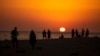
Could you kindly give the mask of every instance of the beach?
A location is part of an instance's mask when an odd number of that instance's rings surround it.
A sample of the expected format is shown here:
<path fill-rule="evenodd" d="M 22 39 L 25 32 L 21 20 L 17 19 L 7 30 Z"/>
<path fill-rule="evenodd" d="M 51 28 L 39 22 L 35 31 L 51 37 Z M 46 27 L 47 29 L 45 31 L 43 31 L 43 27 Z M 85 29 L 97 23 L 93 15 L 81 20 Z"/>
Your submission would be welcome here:
<path fill-rule="evenodd" d="M 100 0 L 0 0 L 0 56 L 100 56 Z"/>
<path fill-rule="evenodd" d="M 3 41 L 0 41 L 0 56 L 100 56 L 100 38 L 68 38 L 64 39 L 50 39 L 46 40 L 48 39 L 42 40 L 37 40 L 36 44 L 34 49 L 32 50 L 31 46 L 29 45 L 29 41 L 27 40 L 19 40 L 19 43 L 18 48 L 16 48 L 12 47 L 12 45 L 11 41 L 7 40 Z"/>

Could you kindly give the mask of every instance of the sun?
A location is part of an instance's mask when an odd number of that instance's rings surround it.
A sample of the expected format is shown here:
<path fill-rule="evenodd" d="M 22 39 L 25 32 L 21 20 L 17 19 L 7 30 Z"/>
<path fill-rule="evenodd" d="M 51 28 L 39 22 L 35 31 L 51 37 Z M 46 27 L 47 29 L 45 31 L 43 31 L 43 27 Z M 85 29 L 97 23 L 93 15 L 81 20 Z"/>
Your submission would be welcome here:
<path fill-rule="evenodd" d="M 65 27 L 60 27 L 59 31 L 60 29 L 60 32 L 65 32 Z"/>

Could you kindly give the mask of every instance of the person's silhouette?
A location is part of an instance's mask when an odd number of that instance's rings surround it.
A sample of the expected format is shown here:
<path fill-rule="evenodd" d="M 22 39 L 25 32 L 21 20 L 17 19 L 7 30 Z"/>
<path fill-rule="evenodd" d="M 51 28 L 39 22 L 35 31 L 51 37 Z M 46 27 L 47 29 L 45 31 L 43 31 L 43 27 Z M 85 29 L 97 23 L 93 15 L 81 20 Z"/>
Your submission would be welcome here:
<path fill-rule="evenodd" d="M 72 38 L 76 37 L 75 36 L 75 32 L 73 28 L 71 32 L 72 34 Z"/>
<path fill-rule="evenodd" d="M 82 29 L 81 37 L 84 37 L 84 34 L 85 32 L 83 28 Z"/>
<path fill-rule="evenodd" d="M 43 35 L 43 39 L 47 38 L 46 37 L 46 32 L 45 29 L 42 33 Z"/>
<path fill-rule="evenodd" d="M 86 29 L 86 37 L 90 36 L 89 35 L 89 31 L 90 30 Z"/>
<path fill-rule="evenodd" d="M 14 30 L 11 31 L 11 35 L 13 47 L 18 47 L 18 39 L 17 41 L 18 34 L 17 27 L 15 27 Z"/>
<path fill-rule="evenodd" d="M 79 33 L 77 29 L 76 30 L 75 35 L 76 33 L 76 38 L 79 38 Z"/>
<path fill-rule="evenodd" d="M 59 39 L 63 39 L 64 37 L 64 35 L 62 33 L 60 37 L 59 38 Z"/>
<path fill-rule="evenodd" d="M 34 31 L 32 30 L 31 29 L 30 36 L 29 35 L 30 39 L 29 37 L 30 44 L 32 47 L 32 49 L 34 49 L 36 42 L 36 35 Z"/>
<path fill-rule="evenodd" d="M 47 33 L 48 39 L 52 38 L 51 37 L 51 31 L 49 29 Z"/>

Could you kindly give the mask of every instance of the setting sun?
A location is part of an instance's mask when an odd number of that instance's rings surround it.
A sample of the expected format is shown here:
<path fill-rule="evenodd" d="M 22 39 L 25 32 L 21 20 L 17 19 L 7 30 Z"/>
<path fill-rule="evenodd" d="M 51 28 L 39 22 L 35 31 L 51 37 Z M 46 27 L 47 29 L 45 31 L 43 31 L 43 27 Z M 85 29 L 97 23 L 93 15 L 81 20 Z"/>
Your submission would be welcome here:
<path fill-rule="evenodd" d="M 0 54 L 3 56 L 11 56 L 9 55 L 16 56 L 22 56 L 20 55 L 27 56 L 37 56 L 35 55 L 41 56 L 39 55 L 46 56 L 82 56 L 80 55 L 86 56 L 91 55 L 93 56 L 100 55 L 100 33 L 100 0 L 0 0 L 0 52 L 1 50 Z M 80 44 L 81 43 L 83 44 Z M 99 50 L 96 50 L 97 49 Z"/>
<path fill-rule="evenodd" d="M 65 28 L 63 27 L 61 27 L 60 30 L 60 32 L 65 32 Z"/>

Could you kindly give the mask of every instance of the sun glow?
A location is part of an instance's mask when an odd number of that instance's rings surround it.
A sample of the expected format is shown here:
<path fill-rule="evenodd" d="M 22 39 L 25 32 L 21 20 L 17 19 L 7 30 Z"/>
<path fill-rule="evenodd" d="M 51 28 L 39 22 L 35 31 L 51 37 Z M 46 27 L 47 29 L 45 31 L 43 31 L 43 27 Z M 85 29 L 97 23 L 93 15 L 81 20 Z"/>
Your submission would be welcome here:
<path fill-rule="evenodd" d="M 65 32 L 65 28 L 63 27 L 62 26 L 59 30 L 61 31 L 59 32 Z"/>

